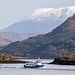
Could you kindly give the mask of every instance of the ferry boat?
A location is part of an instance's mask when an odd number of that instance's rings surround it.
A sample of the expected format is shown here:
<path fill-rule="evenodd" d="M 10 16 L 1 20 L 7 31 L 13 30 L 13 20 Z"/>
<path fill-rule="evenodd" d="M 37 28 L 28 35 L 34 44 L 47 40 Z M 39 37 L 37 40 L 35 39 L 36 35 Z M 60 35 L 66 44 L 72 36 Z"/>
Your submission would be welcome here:
<path fill-rule="evenodd" d="M 44 66 L 41 62 L 41 60 L 38 60 L 32 63 L 25 63 L 24 68 L 37 68 L 44 67 Z"/>

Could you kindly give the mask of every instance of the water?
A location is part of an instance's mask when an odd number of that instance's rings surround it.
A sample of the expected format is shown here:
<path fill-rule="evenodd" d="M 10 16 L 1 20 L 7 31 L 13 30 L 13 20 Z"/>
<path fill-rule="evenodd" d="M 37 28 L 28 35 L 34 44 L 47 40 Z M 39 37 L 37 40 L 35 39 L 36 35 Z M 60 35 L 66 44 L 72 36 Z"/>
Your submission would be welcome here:
<path fill-rule="evenodd" d="M 9 75 L 75 75 L 75 66 L 72 66 L 60 65 L 49 64 L 51 65 L 48 64 L 44 64 L 46 65 L 42 68 L 38 68 L 34 69 L 36 68 L 30 69 L 32 68 L 24 68 L 23 65 L 25 64 L 2 64 L 2 68 L 0 68 L 0 75 L 6 75 L 4 74 Z M 46 59 L 48 60 L 44 59 L 43 58 L 43 63 L 48 63 L 54 61 L 52 60 Z M 34 61 L 37 59 L 25 59 L 28 61 Z M 23 59 L 21 60 L 26 60 L 24 59 Z M 1 63 L 0 65 L 1 67 Z"/>

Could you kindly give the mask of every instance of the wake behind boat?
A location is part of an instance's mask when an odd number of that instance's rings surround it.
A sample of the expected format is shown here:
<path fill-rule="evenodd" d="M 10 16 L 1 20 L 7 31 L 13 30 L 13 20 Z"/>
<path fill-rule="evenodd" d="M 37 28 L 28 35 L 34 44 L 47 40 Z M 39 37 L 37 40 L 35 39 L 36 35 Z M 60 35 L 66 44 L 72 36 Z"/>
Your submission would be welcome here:
<path fill-rule="evenodd" d="M 44 67 L 44 66 L 41 62 L 41 60 L 38 60 L 32 63 L 25 63 L 24 68 L 35 68 Z"/>

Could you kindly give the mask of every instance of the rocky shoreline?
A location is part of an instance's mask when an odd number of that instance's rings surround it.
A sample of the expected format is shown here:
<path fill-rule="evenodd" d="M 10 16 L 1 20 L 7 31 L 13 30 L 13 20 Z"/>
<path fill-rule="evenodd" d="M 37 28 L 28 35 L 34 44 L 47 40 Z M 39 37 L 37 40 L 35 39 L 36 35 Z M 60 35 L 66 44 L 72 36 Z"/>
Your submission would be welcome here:
<path fill-rule="evenodd" d="M 48 64 L 53 64 L 66 65 L 75 65 L 75 55 L 70 55 L 72 56 L 64 56 L 56 58 L 54 58 L 56 59 L 52 62 Z"/>
<path fill-rule="evenodd" d="M 12 56 L 8 54 L 0 54 L 0 64 L 3 63 L 1 64 L 5 63 L 3 64 L 12 63 L 30 63 L 27 61 L 22 61 L 18 59 L 14 56 Z"/>

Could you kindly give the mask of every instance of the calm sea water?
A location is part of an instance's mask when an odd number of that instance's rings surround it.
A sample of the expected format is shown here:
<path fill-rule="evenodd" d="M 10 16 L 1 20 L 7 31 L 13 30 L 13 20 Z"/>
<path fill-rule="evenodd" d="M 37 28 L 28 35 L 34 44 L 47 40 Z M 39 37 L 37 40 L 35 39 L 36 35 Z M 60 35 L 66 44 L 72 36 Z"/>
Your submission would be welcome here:
<path fill-rule="evenodd" d="M 0 71 L 0 75 L 6 75 L 4 74 L 9 75 L 75 75 L 75 66 L 72 66 L 60 65 L 49 64 L 51 65 L 48 64 L 44 64 L 46 65 L 42 68 L 30 69 L 32 68 L 24 68 L 23 65 L 25 64 L 2 64 L 2 68 L 0 63 L 0 68 L 1 66 Z M 41 60 L 44 62 L 42 63 L 48 63 L 53 61 L 54 60 L 46 59 Z M 30 61 L 34 61 L 37 59 L 21 59 L 24 60 Z"/>

